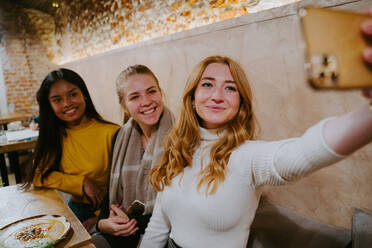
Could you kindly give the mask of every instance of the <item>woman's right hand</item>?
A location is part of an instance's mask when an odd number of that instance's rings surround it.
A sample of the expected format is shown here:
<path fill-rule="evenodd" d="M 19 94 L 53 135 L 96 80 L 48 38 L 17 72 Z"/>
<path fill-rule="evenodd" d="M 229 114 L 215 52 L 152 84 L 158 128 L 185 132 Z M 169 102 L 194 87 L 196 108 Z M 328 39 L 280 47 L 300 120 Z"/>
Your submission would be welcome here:
<path fill-rule="evenodd" d="M 115 236 L 128 236 L 134 234 L 138 229 L 138 227 L 136 227 L 137 223 L 135 219 L 130 220 L 129 218 L 119 206 L 115 205 L 111 205 L 110 215 L 107 219 L 103 219 L 98 222 L 98 227 L 101 232 Z"/>
<path fill-rule="evenodd" d="M 104 197 L 104 193 L 90 180 L 87 178 L 85 178 L 83 182 L 83 190 L 84 192 L 91 202 L 94 208 L 97 209 L 99 208 L 102 202 Z"/>

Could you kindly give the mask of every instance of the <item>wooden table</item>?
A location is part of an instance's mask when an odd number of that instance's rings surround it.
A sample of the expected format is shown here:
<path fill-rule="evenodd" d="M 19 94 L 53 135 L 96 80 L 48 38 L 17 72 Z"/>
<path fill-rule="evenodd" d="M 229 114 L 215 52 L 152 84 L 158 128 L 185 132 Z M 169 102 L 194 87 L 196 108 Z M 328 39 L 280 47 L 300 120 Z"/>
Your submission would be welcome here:
<path fill-rule="evenodd" d="M 15 175 L 16 183 L 21 183 L 22 179 L 21 172 L 19 165 L 18 151 L 32 149 L 36 146 L 37 140 L 38 139 L 33 139 L 31 140 L 25 140 L 12 142 L 8 142 L 4 144 L 0 144 L 0 170 L 2 181 L 4 186 L 8 186 L 9 184 L 8 174 L 5 161 L 4 153 L 8 153 L 9 160 L 11 167 L 13 170 Z"/>
<path fill-rule="evenodd" d="M 26 114 L 20 113 L 10 113 L 6 114 L 0 114 L 0 124 L 3 125 L 4 125 L 4 129 L 6 130 L 6 124 L 15 121 L 25 121 L 31 118 L 31 116 Z"/>
<path fill-rule="evenodd" d="M 37 140 L 35 137 L 34 139 L 28 140 L 24 140 L 12 142 L 8 142 L 4 144 L 0 144 L 0 153 L 6 153 L 23 150 L 33 149 L 35 146 L 37 142 Z"/>
<path fill-rule="evenodd" d="M 72 229 L 64 240 L 57 244 L 56 248 L 69 247 L 73 248 L 76 247 L 95 247 L 91 241 L 91 237 L 77 218 L 73 213 L 57 191 L 53 189 L 35 189 L 24 192 L 18 187 L 21 185 L 14 185 L 12 186 L 4 187 L 0 188 L 0 228 L 21 219 L 33 216 L 45 214 L 52 215 L 60 215 L 66 217 L 70 223 Z"/>

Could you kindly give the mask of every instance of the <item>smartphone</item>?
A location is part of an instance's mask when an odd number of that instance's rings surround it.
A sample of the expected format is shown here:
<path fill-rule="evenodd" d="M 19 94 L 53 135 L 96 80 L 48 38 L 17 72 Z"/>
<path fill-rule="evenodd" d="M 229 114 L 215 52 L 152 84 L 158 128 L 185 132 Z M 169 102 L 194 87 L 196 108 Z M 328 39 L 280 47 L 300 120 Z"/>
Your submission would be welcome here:
<path fill-rule="evenodd" d="M 125 213 L 129 216 L 131 216 L 140 215 L 144 213 L 145 207 L 144 203 L 138 200 L 136 200 L 131 203 L 131 204 L 125 211 Z"/>
<path fill-rule="evenodd" d="M 305 65 L 308 82 L 311 86 L 317 89 L 340 89 L 363 88 L 372 87 L 372 69 L 367 66 L 362 59 L 362 52 L 368 45 L 368 41 L 362 36 L 360 27 L 362 22 L 368 19 L 372 19 L 369 15 L 343 11 L 328 9 L 307 7 L 299 11 L 302 34 L 305 45 L 305 56 L 306 60 Z"/>

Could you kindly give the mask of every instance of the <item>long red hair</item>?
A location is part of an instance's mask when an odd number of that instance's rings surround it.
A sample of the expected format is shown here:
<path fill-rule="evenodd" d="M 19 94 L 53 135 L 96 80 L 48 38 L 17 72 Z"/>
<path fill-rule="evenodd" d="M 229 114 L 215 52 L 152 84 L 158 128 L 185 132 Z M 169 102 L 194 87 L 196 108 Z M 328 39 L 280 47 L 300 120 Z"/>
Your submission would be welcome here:
<path fill-rule="evenodd" d="M 215 63 L 219 63 L 228 65 L 232 76 L 237 86 L 241 100 L 239 110 L 235 117 L 225 125 L 219 131 L 226 130 L 221 138 L 212 147 L 210 153 L 210 162 L 200 173 L 201 178 L 197 187 L 199 191 L 202 185 L 206 184 L 206 193 L 211 194 L 215 193 L 219 184 L 225 180 L 225 175 L 227 171 L 227 166 L 231 153 L 245 141 L 254 139 L 256 122 L 252 107 L 252 92 L 246 76 L 240 65 L 228 57 L 212 56 L 206 58 L 198 64 L 188 78 L 183 97 L 183 105 L 178 119 L 176 123 L 165 140 L 164 147 L 164 154 L 161 163 L 152 170 L 150 174 L 150 182 L 157 191 L 162 191 L 164 187 L 171 185 L 171 180 L 183 171 L 185 167 L 191 165 L 193 155 L 200 143 L 200 124 L 198 120 L 198 116 L 192 105 L 194 98 L 194 93 L 204 71 L 209 64 Z"/>

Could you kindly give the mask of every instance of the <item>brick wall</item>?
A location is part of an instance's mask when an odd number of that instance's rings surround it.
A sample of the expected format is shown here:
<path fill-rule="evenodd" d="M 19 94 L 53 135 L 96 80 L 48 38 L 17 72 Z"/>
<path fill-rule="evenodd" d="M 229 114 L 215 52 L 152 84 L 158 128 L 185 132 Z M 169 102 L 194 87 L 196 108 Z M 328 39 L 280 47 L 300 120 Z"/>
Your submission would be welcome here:
<path fill-rule="evenodd" d="M 29 25 L 30 23 L 28 15 L 23 9 L 15 5 L 11 5 L 5 1 L 0 1 L 0 30 L 3 34 L 1 54 L 1 59 L 6 90 L 7 90 L 7 104 L 13 104 L 16 112 L 28 113 L 33 115 L 38 113 L 38 109 L 36 99 L 36 92 L 40 85 L 42 80 L 45 76 L 53 67 L 53 65 L 48 57 L 45 49 L 42 45 L 39 38 L 34 31 Z"/>
<path fill-rule="evenodd" d="M 57 35 L 57 49 L 64 51 L 55 57 L 58 63 L 64 63 L 129 45 L 138 42 L 167 35 L 189 29 L 263 10 L 295 2 L 301 0 L 163 0 L 159 1 L 145 0 L 112 0 L 108 1 L 88 0 L 70 0 L 61 2 L 61 7 L 57 10 L 55 19 Z"/>

